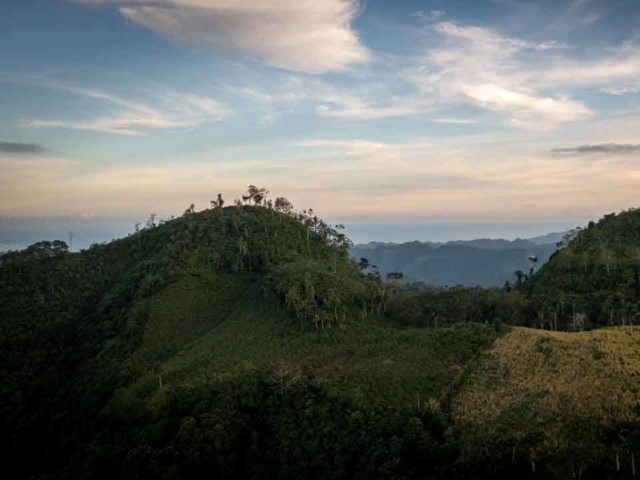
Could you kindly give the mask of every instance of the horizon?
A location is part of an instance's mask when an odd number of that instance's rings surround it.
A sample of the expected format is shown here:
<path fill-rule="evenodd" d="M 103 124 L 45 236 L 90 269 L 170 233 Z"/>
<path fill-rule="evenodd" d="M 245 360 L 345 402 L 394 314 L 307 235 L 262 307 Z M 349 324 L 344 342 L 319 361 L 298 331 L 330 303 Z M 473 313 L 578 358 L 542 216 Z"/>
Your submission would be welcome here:
<path fill-rule="evenodd" d="M 375 224 L 361 218 L 350 224 L 345 224 L 345 232 L 355 245 L 363 245 L 373 242 L 398 244 L 414 242 L 422 242 L 445 243 L 451 241 L 466 241 L 487 239 L 513 241 L 519 239 L 525 240 L 551 234 L 562 233 L 574 228 L 587 226 L 589 219 L 575 223 L 560 219 L 553 222 L 512 222 L 501 224 L 490 224 L 486 222 L 448 222 L 442 219 L 401 223 Z M 16 218 L 0 217 L 0 252 L 21 250 L 36 242 L 62 240 L 69 244 L 69 231 L 74 232 L 73 252 L 89 248 L 92 244 L 105 243 L 123 238 L 134 233 L 135 224 L 139 222 L 143 227 L 146 219 L 90 218 L 60 217 L 56 218 Z M 171 215 L 158 215 L 156 221 L 169 219 Z M 554 228 L 550 230 L 546 229 L 550 224 Z M 331 223 L 344 223 L 340 221 Z"/>
<path fill-rule="evenodd" d="M 574 0 L 529 2 L 520 0 L 430 1 L 270 0 L 255 5 L 225 0 L 8 0 L 0 24 L 3 41 L 0 50 L 0 245 L 25 245 L 20 238 L 43 237 L 76 227 L 79 245 L 125 235 L 152 212 L 181 212 L 193 202 L 199 211 L 220 191 L 230 204 L 251 182 L 290 199 L 298 210 L 311 207 L 330 223 L 344 223 L 353 241 L 434 241 L 528 237 L 565 230 L 634 206 L 640 177 L 640 35 L 640 4 L 631 0 Z"/>

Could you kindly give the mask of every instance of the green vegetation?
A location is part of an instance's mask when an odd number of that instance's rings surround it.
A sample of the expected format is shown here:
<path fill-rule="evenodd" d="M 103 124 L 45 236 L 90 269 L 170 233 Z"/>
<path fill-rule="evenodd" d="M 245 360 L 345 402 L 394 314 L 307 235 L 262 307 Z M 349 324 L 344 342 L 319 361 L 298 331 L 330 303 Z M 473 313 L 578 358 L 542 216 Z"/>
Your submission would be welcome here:
<path fill-rule="evenodd" d="M 524 285 L 522 290 L 537 303 L 540 315 L 550 319 L 557 315 L 560 328 L 579 330 L 596 326 L 620 326 L 638 324 L 640 319 L 640 209 L 631 209 L 617 215 L 613 214 L 606 215 L 597 223 L 591 222 L 587 228 L 574 231 L 564 241 L 560 249 L 543 268 Z"/>
<path fill-rule="evenodd" d="M 12 478 L 128 478 L 418 478 L 519 477 L 562 478 L 573 468 L 577 478 L 630 477 L 628 465 L 638 448 L 637 336 L 627 328 L 577 334 L 511 329 L 504 324 L 549 326 L 536 311 L 544 277 L 546 288 L 567 289 L 563 279 L 550 280 L 560 255 L 515 289 L 487 290 L 476 288 L 433 289 L 420 285 L 402 285 L 403 273 L 394 271 L 384 280 L 365 258 L 356 263 L 346 256 L 350 243 L 339 227 L 327 225 L 310 210 L 296 213 L 286 198 L 269 199 L 267 190 L 253 186 L 230 208 L 219 194 L 209 209 L 196 213 L 192 204 L 180 218 L 157 223 L 154 215 L 130 237 L 71 254 L 65 242 L 41 242 L 24 251 L 5 254 L 0 272 L 0 424 L 6 471 L 17 472 Z M 555 327 L 567 326 L 563 316 Z"/>
<path fill-rule="evenodd" d="M 515 327 L 510 333 L 496 341 L 491 349 L 483 353 L 454 402 L 453 411 L 464 457 L 490 456 L 496 464 L 528 463 L 548 477 L 569 478 L 576 472 L 605 478 L 606 467 L 615 467 L 616 473 L 621 478 L 632 476 L 639 441 L 640 413 L 640 331 L 619 328 L 577 333 L 552 332 Z"/>

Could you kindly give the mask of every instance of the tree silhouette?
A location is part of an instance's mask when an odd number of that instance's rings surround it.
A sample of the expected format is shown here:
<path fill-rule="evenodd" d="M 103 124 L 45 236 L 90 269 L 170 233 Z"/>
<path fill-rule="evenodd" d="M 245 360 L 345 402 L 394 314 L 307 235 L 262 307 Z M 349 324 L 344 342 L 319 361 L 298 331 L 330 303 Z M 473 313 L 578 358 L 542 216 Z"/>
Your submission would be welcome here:
<path fill-rule="evenodd" d="M 221 193 L 218 193 L 217 198 L 213 200 L 210 202 L 213 209 L 214 208 L 222 208 L 224 205 L 224 200 L 222 197 Z"/>
<path fill-rule="evenodd" d="M 73 239 L 75 238 L 75 234 L 73 231 L 69 231 L 68 233 L 69 241 L 69 251 L 72 251 L 73 247 Z"/>
<path fill-rule="evenodd" d="M 184 214 L 186 215 L 189 215 L 195 213 L 195 205 L 193 203 L 185 210 Z"/>
<path fill-rule="evenodd" d="M 255 206 L 261 205 L 266 198 L 269 193 L 268 189 L 260 188 L 254 185 L 249 185 L 248 189 L 246 194 L 242 196 L 243 201 L 248 202 L 246 201 L 253 202 Z"/>
<path fill-rule="evenodd" d="M 363 271 L 365 271 L 369 269 L 370 265 L 369 259 L 362 257 L 358 263 L 359 268 Z"/>

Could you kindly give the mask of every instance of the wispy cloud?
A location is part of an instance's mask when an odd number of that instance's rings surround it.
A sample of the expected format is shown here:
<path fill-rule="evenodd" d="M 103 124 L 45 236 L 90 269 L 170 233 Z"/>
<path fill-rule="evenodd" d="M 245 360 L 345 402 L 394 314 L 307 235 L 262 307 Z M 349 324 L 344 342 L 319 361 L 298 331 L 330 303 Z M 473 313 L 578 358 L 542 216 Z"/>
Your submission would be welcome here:
<path fill-rule="evenodd" d="M 446 12 L 439 10 L 434 10 L 427 12 L 421 10 L 413 13 L 412 16 L 416 18 L 420 22 L 424 24 L 435 21 L 439 20 L 446 15 Z"/>
<path fill-rule="evenodd" d="M 357 105 L 342 104 L 338 108 L 325 105 L 319 106 L 316 110 L 317 115 L 321 117 L 327 117 L 351 121 L 370 120 L 395 117 L 402 117 L 423 114 L 428 111 L 425 107 L 418 104 L 407 101 L 403 101 L 391 106 L 376 105 L 372 103 Z"/>
<path fill-rule="evenodd" d="M 355 156 L 366 155 L 387 148 L 387 144 L 380 142 L 357 140 L 350 140 L 346 141 L 340 140 L 310 140 L 294 143 L 293 146 L 326 149 L 339 151 L 349 156 Z"/>
<path fill-rule="evenodd" d="M 580 21 L 580 23 L 585 26 L 589 25 L 597 21 L 601 18 L 601 14 L 594 12 L 588 12 Z"/>
<path fill-rule="evenodd" d="M 616 48 L 610 48 L 604 53 L 594 59 L 584 60 L 576 60 L 569 58 L 562 58 L 555 61 L 539 76 L 538 81 L 551 85 L 570 87 L 576 86 L 598 88 L 615 95 L 634 93 L 638 90 L 639 85 L 638 80 L 640 76 L 640 45 L 635 42 L 627 42 Z"/>
<path fill-rule="evenodd" d="M 222 120 L 233 113 L 231 109 L 225 105 L 210 97 L 173 92 L 157 94 L 154 106 L 131 100 L 100 90 L 72 87 L 51 83 L 51 87 L 96 100 L 117 107 L 117 110 L 107 115 L 89 119 L 79 120 L 50 120 L 36 119 L 24 121 L 23 126 L 33 128 L 63 128 L 88 131 L 126 136 L 137 136 L 144 135 L 147 129 L 162 129 L 195 127 L 205 122 Z"/>
<path fill-rule="evenodd" d="M 362 45 L 351 25 L 361 8 L 360 0 L 267 0 L 259 2 L 248 2 L 224 0 L 76 0 L 76 3 L 93 4 L 120 4 L 118 9 L 121 15 L 131 21 L 154 31 L 171 37 L 179 41 L 202 46 L 225 53 L 230 52 L 240 53 L 263 61 L 269 65 L 291 70 L 318 73 L 347 69 L 351 66 L 368 62 L 371 56 L 369 50 Z"/>
<path fill-rule="evenodd" d="M 622 155 L 640 153 L 640 144 L 625 144 L 608 143 L 604 144 L 597 144 L 583 145 L 572 147 L 558 148 L 551 150 L 551 153 L 557 155 L 582 155 L 599 154 Z"/>
<path fill-rule="evenodd" d="M 550 27 L 553 31 L 560 33 L 565 33 L 573 31 L 577 29 L 587 27 L 600 19 L 602 15 L 594 9 L 594 0 L 571 0 L 569 4 L 565 10 L 555 17 Z"/>
<path fill-rule="evenodd" d="M 431 121 L 437 123 L 457 125 L 465 125 L 474 124 L 477 122 L 476 121 L 472 119 L 456 118 L 436 118 L 429 120 Z"/>
<path fill-rule="evenodd" d="M 429 139 L 417 138 L 403 142 L 393 143 L 359 139 L 314 139 L 293 143 L 299 149 L 273 160 L 262 158 L 258 152 L 247 150 L 231 159 L 212 162 L 187 157 L 160 163 L 104 165 L 88 170 L 77 163 L 59 159 L 0 159 L 0 188 L 3 200 L 0 204 L 0 215 L 60 214 L 79 215 L 88 212 L 103 215 L 118 211 L 127 211 L 134 215 L 144 215 L 161 207 L 166 212 L 179 212 L 192 202 L 198 207 L 207 205 L 211 199 L 211 185 L 231 199 L 246 187 L 246 172 L 251 171 L 253 181 L 289 198 L 300 207 L 311 205 L 324 214 L 385 216 L 420 215 L 473 216 L 489 219 L 516 215 L 522 219 L 555 211 L 583 211 L 595 208 L 613 210 L 629 205 L 637 196 L 637 185 L 640 180 L 640 167 L 625 161 L 586 161 L 577 155 L 537 155 L 528 150 L 513 155 L 500 148 L 492 150 L 489 161 L 472 145 L 453 150 Z M 605 189 L 610 192 L 605 201 L 599 194 Z M 522 210 L 521 205 L 536 205 L 535 209 Z"/>
<path fill-rule="evenodd" d="M 426 96 L 436 99 L 441 104 L 470 104 L 496 112 L 504 116 L 509 124 L 520 128 L 537 129 L 548 129 L 562 123 L 591 117 L 592 112 L 586 105 L 565 95 L 553 94 L 530 80 L 537 61 L 532 56 L 540 56 L 560 45 L 552 41 L 541 43 L 532 43 L 522 39 L 504 36 L 491 29 L 484 27 L 462 25 L 449 21 L 436 23 L 432 28 L 441 35 L 445 43 L 441 47 L 430 50 L 425 56 L 423 65 L 405 73 L 405 79 L 413 84 Z"/>
<path fill-rule="evenodd" d="M 41 145 L 37 144 L 30 143 L 10 142 L 6 142 L 0 141 L 0 154 L 39 154 L 48 152 L 49 150 Z"/>

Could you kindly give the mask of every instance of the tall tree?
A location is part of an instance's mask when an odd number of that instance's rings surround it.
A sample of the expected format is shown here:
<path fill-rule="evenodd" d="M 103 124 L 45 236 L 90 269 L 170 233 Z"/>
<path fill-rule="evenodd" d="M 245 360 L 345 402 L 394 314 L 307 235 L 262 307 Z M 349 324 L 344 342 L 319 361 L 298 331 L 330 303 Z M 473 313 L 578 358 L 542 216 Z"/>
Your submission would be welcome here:
<path fill-rule="evenodd" d="M 71 252 L 73 248 L 73 239 L 75 238 L 75 234 L 73 231 L 69 231 L 68 233 L 69 241 L 69 251 Z"/>

